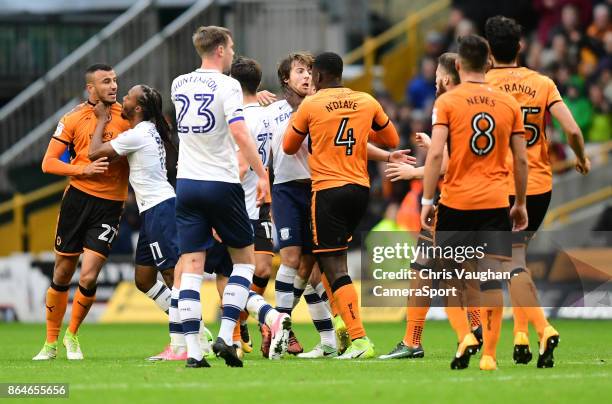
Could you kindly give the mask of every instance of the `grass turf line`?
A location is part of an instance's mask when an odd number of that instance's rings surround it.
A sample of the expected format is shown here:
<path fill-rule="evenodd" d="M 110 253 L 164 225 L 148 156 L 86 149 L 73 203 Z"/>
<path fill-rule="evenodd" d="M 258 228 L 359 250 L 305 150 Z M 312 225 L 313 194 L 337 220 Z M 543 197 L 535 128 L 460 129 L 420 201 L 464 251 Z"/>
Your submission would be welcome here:
<path fill-rule="evenodd" d="M 185 369 L 183 362 L 147 363 L 144 358 L 160 351 L 169 340 L 163 325 L 84 324 L 79 335 L 85 357 L 84 361 L 67 361 L 64 348 L 60 346 L 58 359 L 50 362 L 35 362 L 30 360 L 41 348 L 44 337 L 44 325 L 0 324 L 0 382 L 70 382 L 70 401 L 91 403 L 106 402 L 158 402 L 195 399 L 213 402 L 335 402 L 346 399 L 355 402 L 391 401 L 468 402 L 479 400 L 516 403 L 543 400 L 547 402 L 585 402 L 609 397 L 612 392 L 612 321 L 560 321 L 552 322 L 561 333 L 561 343 L 555 355 L 556 364 L 554 369 L 536 369 L 537 349 L 535 333 L 531 333 L 531 349 L 535 356 L 531 364 L 519 366 L 512 363 L 512 324 L 506 321 L 498 349 L 498 372 L 483 372 L 478 369 L 478 357 L 473 358 L 467 371 L 450 371 L 449 364 L 456 347 L 456 339 L 446 321 L 427 321 L 423 337 L 425 352 L 425 359 L 384 361 L 378 360 L 339 361 L 329 359 L 309 361 L 290 357 L 277 362 L 263 359 L 258 351 L 260 339 L 257 326 L 249 324 L 255 347 L 254 352 L 246 355 L 244 369 L 228 369 L 220 359 L 211 360 L 212 369 Z M 403 336 L 404 324 L 365 324 L 369 336 L 376 345 L 377 354 L 387 353 Z M 295 325 L 295 332 L 307 351 L 317 342 L 318 336 L 311 325 Z M 216 335 L 217 325 L 211 325 L 211 331 Z"/>

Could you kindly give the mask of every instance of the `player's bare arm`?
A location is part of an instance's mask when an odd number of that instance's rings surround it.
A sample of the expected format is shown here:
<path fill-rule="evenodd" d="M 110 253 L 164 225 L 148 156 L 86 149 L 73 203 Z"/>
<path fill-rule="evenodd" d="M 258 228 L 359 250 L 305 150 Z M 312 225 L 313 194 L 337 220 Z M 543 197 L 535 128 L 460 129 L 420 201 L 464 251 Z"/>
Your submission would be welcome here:
<path fill-rule="evenodd" d="M 243 180 L 245 175 L 250 167 L 248 163 L 241 152 L 237 150 L 237 157 L 239 169 L 239 174 L 241 181 Z"/>
<path fill-rule="evenodd" d="M 278 99 L 276 95 L 276 94 L 266 90 L 262 90 L 258 92 L 257 91 L 256 95 L 258 103 L 262 106 L 267 106 L 277 101 Z"/>
<path fill-rule="evenodd" d="M 402 164 L 408 164 L 412 165 L 416 164 L 416 158 L 410 155 L 411 149 L 406 149 L 391 151 L 387 151 L 376 146 L 372 144 L 368 143 L 367 150 L 368 160 Z"/>
<path fill-rule="evenodd" d="M 590 159 L 586 156 L 584 146 L 584 139 L 581 131 L 574 119 L 567 105 L 563 102 L 557 102 L 550 106 L 550 111 L 560 124 L 566 136 L 569 145 L 575 153 L 577 159 L 575 167 L 576 171 L 586 176 L 590 170 L 591 166 Z"/>
<path fill-rule="evenodd" d="M 53 174 L 63 176 L 89 176 L 105 172 L 108 168 L 109 164 L 106 157 L 101 158 L 94 161 L 87 165 L 74 165 L 63 162 L 61 158 L 68 146 L 56 139 L 52 139 L 49 144 L 48 148 L 43 159 L 42 166 L 42 172 L 49 174 Z"/>
<path fill-rule="evenodd" d="M 418 167 L 401 162 L 394 162 L 392 161 L 386 165 L 385 174 L 393 182 L 400 180 L 422 179 L 424 176 L 424 166 Z M 448 166 L 449 156 L 447 147 L 445 144 L 443 158 L 441 169 L 441 175 L 445 174 Z M 426 145 L 429 149 L 430 142 Z M 425 135 L 428 138 L 429 140 L 429 136 Z"/>
<path fill-rule="evenodd" d="M 88 154 L 88 158 L 93 161 L 97 159 L 106 157 L 112 159 L 118 155 L 109 142 L 103 142 L 103 133 L 108 121 L 110 114 L 110 108 L 105 104 L 99 101 L 94 108 L 94 112 L 97 119 L 97 124 L 91 140 Z"/>
<path fill-rule="evenodd" d="M 267 194 L 268 184 L 268 177 L 254 142 L 243 119 L 229 124 L 230 131 L 243 156 L 246 161 L 256 174 L 258 176 L 257 195 L 257 206 L 260 206 L 263 202 Z"/>
<path fill-rule="evenodd" d="M 528 165 L 526 151 L 526 144 L 523 136 L 513 135 L 510 144 L 513 155 L 515 190 L 516 188 L 516 197 L 515 202 L 511 209 L 510 214 L 513 224 L 513 231 L 524 230 L 528 224 L 528 219 L 526 205 L 526 193 L 527 185 Z"/>
<path fill-rule="evenodd" d="M 444 151 L 448 136 L 449 131 L 447 126 L 443 125 L 435 125 L 432 131 L 432 139 L 431 146 L 427 155 L 424 171 L 424 188 L 422 200 L 421 220 L 421 224 L 424 229 L 431 230 L 427 220 L 433 212 L 433 200 L 437 183 L 441 173 L 442 162 L 444 157 Z"/>

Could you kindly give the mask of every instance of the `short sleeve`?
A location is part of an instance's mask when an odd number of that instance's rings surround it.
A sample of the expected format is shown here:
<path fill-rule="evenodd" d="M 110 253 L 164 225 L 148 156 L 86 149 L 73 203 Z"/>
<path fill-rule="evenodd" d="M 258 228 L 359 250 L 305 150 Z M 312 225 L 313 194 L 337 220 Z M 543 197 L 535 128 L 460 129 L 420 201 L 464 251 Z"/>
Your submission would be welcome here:
<path fill-rule="evenodd" d="M 435 101 L 432 113 L 432 126 L 438 125 L 442 125 L 449 126 L 450 119 L 449 118 L 449 112 L 446 101 L 446 97 L 442 96 Z"/>
<path fill-rule="evenodd" d="M 53 138 L 67 145 L 72 143 L 74 136 L 74 125 L 69 117 L 65 115 L 61 119 L 58 124 L 53 135 Z"/>
<path fill-rule="evenodd" d="M 139 150 L 145 146 L 145 141 L 146 137 L 141 133 L 135 130 L 131 129 L 120 134 L 114 139 L 109 142 L 117 154 L 123 156 L 130 154 Z"/>
<path fill-rule="evenodd" d="M 525 131 L 521 109 L 519 104 L 513 99 L 514 103 L 510 104 L 512 110 L 513 118 L 512 130 L 511 135 L 519 135 L 524 136 Z"/>
<path fill-rule="evenodd" d="M 374 109 L 374 117 L 372 122 L 372 126 L 371 128 L 375 131 L 379 131 L 383 129 L 388 125 L 390 120 L 388 116 L 383 109 L 381 105 L 376 99 L 372 98 Z"/>
<path fill-rule="evenodd" d="M 239 83 L 234 79 L 232 79 L 230 87 L 223 102 L 223 106 L 225 117 L 229 125 L 230 124 L 239 120 L 244 120 L 243 107 L 243 97 L 242 90 Z"/>
<path fill-rule="evenodd" d="M 547 93 L 548 95 L 546 103 L 547 109 L 548 109 L 553 105 L 558 102 L 562 102 L 562 98 L 554 81 L 549 78 L 548 77 L 547 83 L 548 81 L 548 91 Z"/>
<path fill-rule="evenodd" d="M 297 110 L 292 114 L 290 124 L 297 133 L 303 136 L 307 135 L 309 131 L 309 112 L 308 114 L 309 105 L 308 101 L 304 100 L 300 105 Z"/>

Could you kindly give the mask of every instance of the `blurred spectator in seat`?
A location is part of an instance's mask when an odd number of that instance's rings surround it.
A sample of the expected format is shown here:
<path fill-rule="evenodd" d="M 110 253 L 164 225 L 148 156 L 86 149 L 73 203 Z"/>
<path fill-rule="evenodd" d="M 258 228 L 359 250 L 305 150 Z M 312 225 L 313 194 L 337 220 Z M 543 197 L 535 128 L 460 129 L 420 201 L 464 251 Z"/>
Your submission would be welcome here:
<path fill-rule="evenodd" d="M 424 57 L 421 62 L 420 73 L 409 82 L 406 89 L 406 100 L 414 109 L 424 109 L 427 105 L 432 103 L 435 98 L 436 89 L 435 86 L 435 74 L 437 66 L 435 59 L 428 57 Z"/>
<path fill-rule="evenodd" d="M 443 43 L 442 45 L 443 49 L 449 49 L 454 44 L 456 37 L 456 32 L 458 24 L 466 17 L 461 9 L 457 7 L 453 7 L 450 12 L 449 17 L 445 31 L 443 35 Z"/>
<path fill-rule="evenodd" d="M 436 59 L 444 52 L 444 40 L 443 35 L 436 31 L 430 31 L 426 34 L 424 48 L 424 52 L 425 56 Z"/>
<path fill-rule="evenodd" d="M 586 135 L 586 141 L 591 142 L 604 142 L 612 139 L 612 113 L 609 102 L 605 99 L 603 90 L 598 83 L 593 83 L 589 88 L 589 99 L 593 107 L 593 114 L 590 128 Z"/>
<path fill-rule="evenodd" d="M 593 109 L 589 99 L 584 96 L 583 83 L 580 78 L 575 77 L 570 80 L 570 83 L 567 89 L 567 93 L 564 99 L 565 102 L 583 133 L 587 133 L 590 127 L 593 113 Z M 560 129 L 559 123 L 555 120 L 552 120 L 556 129 L 563 133 Z M 566 140 L 562 134 L 564 144 Z"/>
<path fill-rule="evenodd" d="M 551 42 L 551 46 L 542 50 L 540 58 L 540 62 L 541 66 L 545 69 L 549 69 L 552 65 L 559 65 L 567 62 L 569 58 L 568 53 L 568 48 L 566 36 L 563 33 L 559 32 L 552 37 Z"/>
<path fill-rule="evenodd" d="M 606 4 L 602 3 L 594 7 L 593 12 L 593 22 L 588 28 L 586 32 L 589 37 L 594 39 L 600 42 L 603 42 L 604 36 L 607 33 L 612 32 L 612 21 L 610 18 L 610 6 Z"/>

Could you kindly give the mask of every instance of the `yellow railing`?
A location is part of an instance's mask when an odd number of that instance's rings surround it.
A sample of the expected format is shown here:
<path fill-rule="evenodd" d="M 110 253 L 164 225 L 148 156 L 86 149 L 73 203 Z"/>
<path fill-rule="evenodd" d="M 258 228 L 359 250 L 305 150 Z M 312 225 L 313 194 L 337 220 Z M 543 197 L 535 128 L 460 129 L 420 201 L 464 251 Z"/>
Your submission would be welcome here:
<path fill-rule="evenodd" d="M 58 182 L 50 184 L 41 188 L 26 194 L 16 193 L 11 200 L 0 203 L 0 216 L 12 212 L 13 214 L 11 236 L 16 241 L 10 244 L 16 247 L 16 251 L 25 251 L 24 238 L 26 231 L 25 207 L 30 204 L 40 200 L 62 192 L 65 188 L 67 184 L 66 179 Z"/>
<path fill-rule="evenodd" d="M 599 190 L 576 199 L 561 205 L 549 211 L 544 221 L 544 228 L 550 227 L 554 222 L 558 221 L 562 223 L 566 223 L 572 213 L 578 210 L 603 201 L 609 198 L 612 198 L 612 186 L 607 186 Z"/>
<path fill-rule="evenodd" d="M 426 20 L 448 9 L 451 3 L 450 0 L 437 0 L 415 12 L 411 12 L 404 20 L 396 24 L 388 30 L 373 38 L 368 37 L 361 46 L 346 54 L 344 58 L 344 64 L 353 64 L 362 59 L 364 64 L 364 68 L 362 76 L 350 81 L 352 83 L 356 83 L 359 90 L 371 91 L 372 87 L 372 79 L 374 75 L 374 70 L 376 54 L 379 48 L 405 35 L 407 42 L 407 47 L 411 54 L 410 60 L 406 60 L 404 66 L 407 69 L 417 65 L 417 57 L 416 50 L 420 48 L 418 41 L 420 25 Z M 355 86 L 348 85 L 353 88 Z"/>

